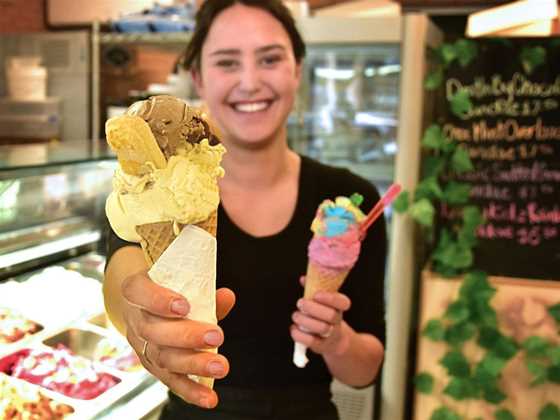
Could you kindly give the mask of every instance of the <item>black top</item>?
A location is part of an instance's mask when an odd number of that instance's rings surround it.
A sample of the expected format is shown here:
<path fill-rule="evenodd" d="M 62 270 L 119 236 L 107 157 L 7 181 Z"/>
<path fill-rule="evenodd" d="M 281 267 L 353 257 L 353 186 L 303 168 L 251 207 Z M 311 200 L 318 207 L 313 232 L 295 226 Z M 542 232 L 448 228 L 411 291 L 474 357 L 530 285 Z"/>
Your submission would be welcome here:
<path fill-rule="evenodd" d="M 231 312 L 220 324 L 225 334 L 225 341 L 218 351 L 230 360 L 230 373 L 225 379 L 219 380 L 216 384 L 248 388 L 270 386 L 317 384 L 329 384 L 332 378 L 321 356 L 308 350 L 309 363 L 305 369 L 297 368 L 292 362 L 294 343 L 288 332 L 296 302 L 304 294 L 298 278 L 306 272 L 308 244 L 312 236 L 310 226 L 318 206 L 325 199 L 332 199 L 340 195 L 348 196 L 356 192 L 364 196 L 363 210 L 366 214 L 379 199 L 377 191 L 369 182 L 344 169 L 329 167 L 302 156 L 297 205 L 291 221 L 282 231 L 271 236 L 255 237 L 243 231 L 231 221 L 222 206 L 219 206 L 217 240 L 218 248 L 217 287 L 228 287 L 236 293 L 237 303 Z M 379 219 L 370 229 L 362 245 L 361 256 L 340 290 L 352 299 L 352 307 L 343 317 L 356 331 L 371 333 L 384 343 L 385 336 L 384 305 L 384 276 L 387 247 L 385 224 Z M 110 232 L 108 259 L 119 248 L 128 244 Z"/>

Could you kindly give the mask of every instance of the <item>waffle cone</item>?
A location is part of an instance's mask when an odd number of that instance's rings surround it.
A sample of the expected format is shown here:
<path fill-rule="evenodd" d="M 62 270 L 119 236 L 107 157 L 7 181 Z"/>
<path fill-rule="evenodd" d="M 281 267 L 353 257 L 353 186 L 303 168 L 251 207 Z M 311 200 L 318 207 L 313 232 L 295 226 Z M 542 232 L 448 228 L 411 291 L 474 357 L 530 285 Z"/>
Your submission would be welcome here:
<path fill-rule="evenodd" d="M 320 266 L 309 260 L 307 269 L 304 294 L 304 298 L 308 299 L 312 299 L 317 292 L 320 291 L 335 292 L 339 290 L 347 276 L 350 270 L 333 271 L 332 269 L 326 270 Z"/>
<path fill-rule="evenodd" d="M 173 222 L 157 222 L 155 223 L 145 224 L 136 226 L 136 231 L 141 238 L 140 244 L 150 268 L 161 255 L 176 238 L 173 227 Z M 207 219 L 195 225 L 203 229 L 216 238 L 217 228 L 217 210 L 214 210 Z M 179 224 L 181 230 L 185 225 Z"/>

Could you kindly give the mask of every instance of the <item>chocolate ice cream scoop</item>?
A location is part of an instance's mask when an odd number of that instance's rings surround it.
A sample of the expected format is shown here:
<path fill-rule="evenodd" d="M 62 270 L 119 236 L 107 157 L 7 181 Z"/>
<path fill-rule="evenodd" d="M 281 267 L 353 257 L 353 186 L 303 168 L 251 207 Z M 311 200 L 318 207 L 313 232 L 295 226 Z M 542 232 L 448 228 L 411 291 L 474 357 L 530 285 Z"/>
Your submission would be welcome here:
<path fill-rule="evenodd" d="M 219 141 L 216 136 L 211 133 L 209 126 L 199 111 L 195 108 L 188 106 L 185 102 L 178 98 L 168 95 L 160 95 L 151 97 L 147 100 L 137 102 L 130 106 L 126 113 L 128 116 L 138 116 L 145 120 L 148 124 L 157 141 L 160 148 L 167 159 L 176 153 L 177 148 L 188 143 L 198 143 L 206 137 L 211 145 L 217 145 Z"/>

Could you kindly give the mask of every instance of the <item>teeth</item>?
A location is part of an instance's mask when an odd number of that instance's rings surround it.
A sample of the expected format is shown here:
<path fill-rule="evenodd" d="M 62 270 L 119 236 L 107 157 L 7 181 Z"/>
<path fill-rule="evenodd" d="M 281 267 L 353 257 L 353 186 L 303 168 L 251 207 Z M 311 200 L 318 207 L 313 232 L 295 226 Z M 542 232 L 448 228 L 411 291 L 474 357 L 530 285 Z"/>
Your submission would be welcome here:
<path fill-rule="evenodd" d="M 264 110 L 268 105 L 267 102 L 262 101 L 264 102 L 260 102 L 241 104 L 236 104 L 234 107 L 237 111 L 250 113 Z"/>

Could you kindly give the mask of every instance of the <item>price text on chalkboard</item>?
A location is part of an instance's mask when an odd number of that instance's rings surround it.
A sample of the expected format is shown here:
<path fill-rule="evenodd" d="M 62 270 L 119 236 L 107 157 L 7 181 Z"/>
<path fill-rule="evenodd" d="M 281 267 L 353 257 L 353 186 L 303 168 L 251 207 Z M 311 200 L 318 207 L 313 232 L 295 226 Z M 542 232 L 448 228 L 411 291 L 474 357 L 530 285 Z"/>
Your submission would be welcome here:
<path fill-rule="evenodd" d="M 444 86 L 446 103 L 460 92 L 467 92 L 472 105 L 469 111 L 459 116 L 445 110 L 444 133 L 467 149 L 476 169 L 471 172 L 456 176 L 458 180 L 472 184 L 471 201 L 481 207 L 486 223 L 478 229 L 479 244 L 475 251 L 475 266 L 492 274 L 525 278 L 560 279 L 560 42 L 513 41 L 503 42 L 488 40 L 480 42 L 478 58 L 465 68 L 454 66 L 447 71 Z M 544 54 L 534 66 L 527 66 L 522 59 L 532 47 Z M 456 217 L 444 204 L 440 210 L 440 217 L 450 220 Z"/>

